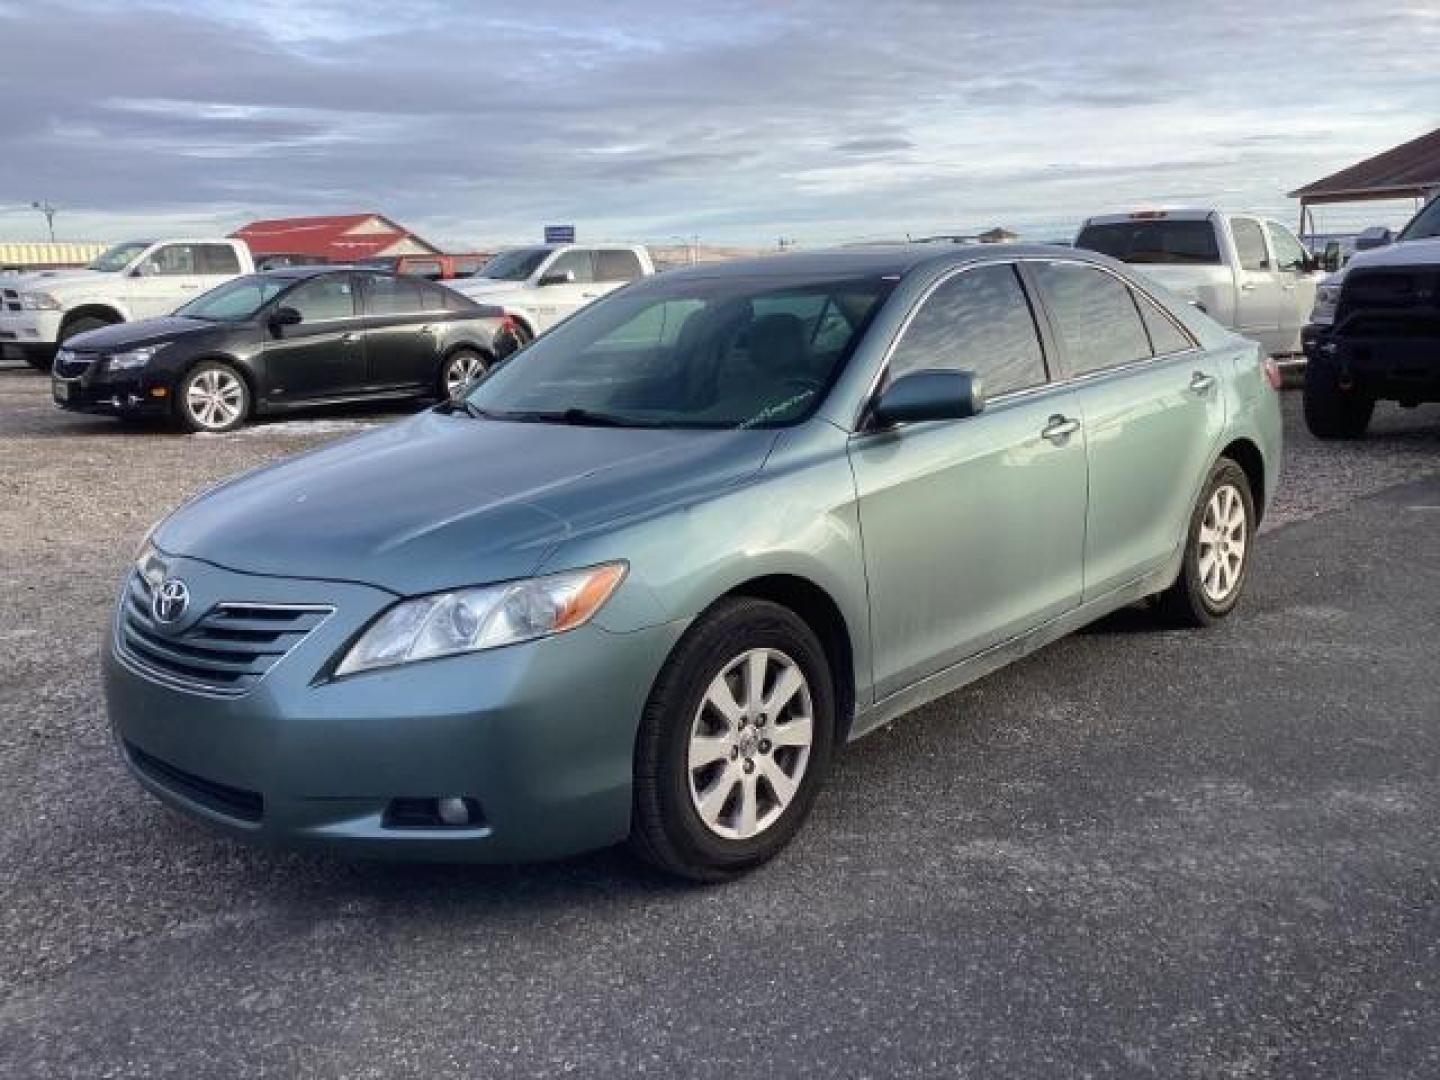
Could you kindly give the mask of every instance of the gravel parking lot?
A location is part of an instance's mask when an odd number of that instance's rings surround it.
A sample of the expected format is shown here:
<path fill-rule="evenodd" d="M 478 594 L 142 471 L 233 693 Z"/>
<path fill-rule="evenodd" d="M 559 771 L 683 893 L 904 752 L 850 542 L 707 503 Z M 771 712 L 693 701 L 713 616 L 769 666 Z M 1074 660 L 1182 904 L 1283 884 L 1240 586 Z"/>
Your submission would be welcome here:
<path fill-rule="evenodd" d="M 1238 617 L 1203 634 L 1158 630 L 1142 612 L 1125 612 L 892 726 L 844 754 L 807 830 L 777 863 L 732 886 L 697 890 L 662 881 L 613 851 L 556 865 L 510 868 L 377 866 L 240 848 L 166 812 L 125 776 L 108 738 L 95 669 L 114 588 L 145 526 L 177 502 L 223 476 L 387 420 L 372 410 L 260 424 L 228 437 L 185 436 L 57 412 L 35 372 L 0 368 L 0 572 L 7 616 L 0 628 L 0 784 L 9 804 L 0 844 L 0 1076 L 758 1075 L 949 1076 L 1419 1076 L 1440 1074 L 1440 484 L 1440 409 L 1380 408 L 1368 441 L 1320 445 L 1303 432 L 1296 394 L 1287 395 L 1287 466 Z"/>

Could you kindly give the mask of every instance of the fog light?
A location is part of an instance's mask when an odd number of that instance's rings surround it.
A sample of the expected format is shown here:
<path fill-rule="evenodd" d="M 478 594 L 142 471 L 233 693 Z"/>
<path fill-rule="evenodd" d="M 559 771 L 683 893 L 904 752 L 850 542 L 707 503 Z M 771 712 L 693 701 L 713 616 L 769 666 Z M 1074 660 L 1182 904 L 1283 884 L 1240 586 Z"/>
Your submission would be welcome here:
<path fill-rule="evenodd" d="M 470 820 L 470 809 L 464 797 L 444 797 L 437 800 L 436 812 L 440 820 L 447 825 L 461 825 L 468 824 Z"/>

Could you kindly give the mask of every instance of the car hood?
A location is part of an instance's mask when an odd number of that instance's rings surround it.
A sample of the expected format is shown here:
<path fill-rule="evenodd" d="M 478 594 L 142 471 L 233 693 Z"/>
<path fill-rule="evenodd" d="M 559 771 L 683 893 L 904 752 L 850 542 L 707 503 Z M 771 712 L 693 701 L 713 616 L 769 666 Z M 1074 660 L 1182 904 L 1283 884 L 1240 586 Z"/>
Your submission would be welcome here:
<path fill-rule="evenodd" d="M 1336 284 L 1342 281 L 1346 273 L 1352 269 L 1393 266 L 1440 265 L 1440 237 L 1399 242 L 1355 254 L 1341 271 L 1326 279 L 1326 284 Z"/>
<path fill-rule="evenodd" d="M 200 496 L 163 522 L 152 539 L 158 549 L 248 573 L 361 582 L 409 595 L 530 575 L 571 532 L 684 505 L 710 491 L 737 484 L 760 469 L 777 432 L 601 428 L 475 420 L 461 414 L 428 413 L 238 477 Z"/>
<path fill-rule="evenodd" d="M 212 332 L 222 328 L 234 328 L 237 324 L 222 324 L 173 316 L 165 316 L 111 325 L 76 335 L 66 341 L 67 347 L 80 350 L 110 352 L 177 340 Z"/>
<path fill-rule="evenodd" d="M 58 269 L 7 276 L 2 279 L 4 287 L 24 291 L 64 291 L 73 287 L 87 287 L 99 281 L 118 280 L 120 274 L 82 269 Z"/>

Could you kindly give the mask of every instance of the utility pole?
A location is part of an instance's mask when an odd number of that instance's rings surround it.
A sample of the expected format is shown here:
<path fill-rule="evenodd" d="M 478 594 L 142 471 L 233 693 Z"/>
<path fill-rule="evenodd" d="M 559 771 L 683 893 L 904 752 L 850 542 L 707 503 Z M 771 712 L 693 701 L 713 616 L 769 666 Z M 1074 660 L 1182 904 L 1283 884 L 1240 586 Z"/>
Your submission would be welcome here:
<path fill-rule="evenodd" d="M 47 201 L 41 200 L 31 202 L 32 208 L 40 211 L 46 218 L 50 241 L 53 243 L 55 239 L 53 220 L 56 213 L 56 208 Z"/>

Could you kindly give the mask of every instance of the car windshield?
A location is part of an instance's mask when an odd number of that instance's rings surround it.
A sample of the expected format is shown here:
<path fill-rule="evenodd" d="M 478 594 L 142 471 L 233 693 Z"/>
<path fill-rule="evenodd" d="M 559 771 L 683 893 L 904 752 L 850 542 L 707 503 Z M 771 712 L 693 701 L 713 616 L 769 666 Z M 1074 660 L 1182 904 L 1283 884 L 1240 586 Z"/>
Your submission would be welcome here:
<path fill-rule="evenodd" d="M 540 264 L 550 253 L 551 249 L 543 247 L 521 248 L 501 252 L 487 262 L 477 276 L 490 279 L 509 281 L 522 281 L 530 277 Z"/>
<path fill-rule="evenodd" d="M 1214 225 L 1208 220 L 1174 220 L 1154 219 L 1087 225 L 1075 240 L 1075 247 L 1096 251 L 1130 264 L 1219 264 L 1220 257 Z"/>
<path fill-rule="evenodd" d="M 89 264 L 86 269 L 105 272 L 119 272 L 131 263 L 138 255 L 151 246 L 151 241 L 137 241 L 119 244 L 107 250 Z"/>
<path fill-rule="evenodd" d="M 258 274 L 241 277 L 225 283 L 182 306 L 173 313 L 177 316 L 207 321 L 238 322 L 251 318 L 268 302 L 293 283 L 295 279 Z"/>
<path fill-rule="evenodd" d="M 794 423 L 812 412 L 834 381 L 893 282 L 878 277 L 783 284 L 771 278 L 720 277 L 649 282 L 624 289 L 578 313 L 496 368 L 467 395 L 468 411 L 493 418 L 559 423 L 678 428 L 774 427 Z"/>
<path fill-rule="evenodd" d="M 1440 197 L 1435 197 L 1403 228 L 1398 239 L 1404 241 L 1436 237 L 1440 235 Z"/>

